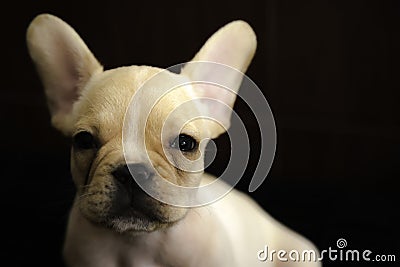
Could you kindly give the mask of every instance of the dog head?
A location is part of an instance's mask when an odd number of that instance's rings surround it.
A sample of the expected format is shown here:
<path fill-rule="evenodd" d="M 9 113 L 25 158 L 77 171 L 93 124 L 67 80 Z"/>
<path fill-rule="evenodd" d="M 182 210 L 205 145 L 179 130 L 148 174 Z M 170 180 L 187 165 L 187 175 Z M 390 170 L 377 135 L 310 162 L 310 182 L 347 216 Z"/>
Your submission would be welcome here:
<path fill-rule="evenodd" d="M 153 194 L 160 196 L 169 195 L 178 198 L 186 198 L 166 188 L 162 181 L 185 187 L 194 187 L 199 185 L 203 168 L 203 154 L 208 139 L 217 137 L 228 128 L 231 114 L 227 107 L 232 108 L 242 78 L 234 75 L 223 75 L 222 79 L 233 92 L 226 91 L 216 86 L 193 83 L 193 81 L 208 80 L 217 73 L 207 64 L 194 64 L 198 62 L 214 62 L 232 67 L 242 72 L 246 70 L 255 52 L 256 38 L 250 26 L 242 21 L 235 21 L 222 28 L 210 38 L 193 59 L 178 74 L 157 68 L 145 66 L 130 66 L 105 71 L 75 31 L 59 18 L 45 14 L 34 18 L 27 31 L 27 40 L 29 51 L 44 85 L 53 126 L 72 139 L 71 162 L 72 177 L 77 188 L 76 204 L 84 216 L 94 223 L 110 227 L 119 232 L 150 231 L 167 227 L 185 216 L 187 209 L 162 202 L 142 190 L 138 183 L 146 184 Z M 198 98 L 204 99 L 193 104 L 189 102 Z M 203 101 L 210 98 L 215 101 Z M 224 105 L 217 105 L 216 101 Z"/>

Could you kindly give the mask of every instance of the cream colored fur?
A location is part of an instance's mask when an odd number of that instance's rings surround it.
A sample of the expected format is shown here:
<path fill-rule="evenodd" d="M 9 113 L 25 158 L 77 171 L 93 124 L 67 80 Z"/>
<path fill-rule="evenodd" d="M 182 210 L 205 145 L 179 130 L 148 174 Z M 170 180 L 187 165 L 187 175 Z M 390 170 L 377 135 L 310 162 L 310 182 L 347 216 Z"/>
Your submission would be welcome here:
<path fill-rule="evenodd" d="M 30 54 L 42 79 L 49 105 L 53 125 L 67 136 L 73 136 L 81 130 L 91 132 L 101 145 L 96 151 L 78 151 L 72 148 L 71 159 L 71 173 L 77 188 L 77 195 L 70 214 L 64 249 L 65 260 L 70 267 L 111 266 L 187 267 L 204 266 L 210 267 L 287 266 L 320 266 L 314 262 L 259 262 L 256 254 L 268 244 L 269 249 L 302 250 L 316 249 L 309 241 L 276 221 L 247 196 L 235 190 L 220 200 L 207 206 L 191 209 L 162 206 L 154 200 L 149 200 L 155 212 L 159 212 L 168 223 L 138 225 L 137 221 L 130 222 L 118 221 L 106 227 L 104 223 L 116 193 L 114 179 L 110 173 L 117 167 L 125 162 L 122 145 L 122 129 L 127 108 L 132 97 L 143 84 L 162 70 L 154 67 L 142 66 L 124 67 L 105 71 L 75 31 L 63 21 L 51 15 L 46 14 L 36 17 L 27 30 L 27 41 Z M 151 162 L 162 177 L 174 183 L 185 185 L 190 181 L 194 184 L 209 183 L 215 178 L 209 175 L 179 174 L 169 163 L 166 153 L 177 153 L 162 150 L 160 130 L 167 115 L 180 104 L 197 96 L 213 97 L 232 107 L 235 100 L 234 94 L 222 94 L 207 87 L 186 86 L 169 94 L 157 104 L 147 120 L 140 113 L 152 96 L 152 90 L 141 91 L 140 102 L 136 107 L 137 111 L 128 117 L 128 127 L 133 129 L 145 127 L 146 144 L 142 146 L 133 139 L 136 151 L 130 162 L 148 163 L 143 155 L 148 152 Z M 210 61 L 224 64 L 245 72 L 254 54 L 256 47 L 256 37 L 250 26 L 242 21 L 235 21 L 224 27 L 211 37 L 192 61 Z M 224 131 L 222 126 L 203 120 L 199 120 L 186 124 L 184 130 L 190 132 L 199 140 L 216 137 Z M 187 65 L 179 75 L 166 72 L 159 86 L 164 86 L 179 79 L 194 80 L 204 79 L 213 74 L 209 70 Z M 229 127 L 230 114 L 211 106 L 205 106 L 180 111 L 177 119 L 186 119 L 185 114 L 201 114 L 202 110 L 212 110 L 225 128 Z M 225 80 L 234 92 L 239 89 L 241 78 L 230 76 Z M 197 156 L 204 154 L 204 147 L 198 152 Z M 141 138 L 138 132 L 135 137 Z"/>

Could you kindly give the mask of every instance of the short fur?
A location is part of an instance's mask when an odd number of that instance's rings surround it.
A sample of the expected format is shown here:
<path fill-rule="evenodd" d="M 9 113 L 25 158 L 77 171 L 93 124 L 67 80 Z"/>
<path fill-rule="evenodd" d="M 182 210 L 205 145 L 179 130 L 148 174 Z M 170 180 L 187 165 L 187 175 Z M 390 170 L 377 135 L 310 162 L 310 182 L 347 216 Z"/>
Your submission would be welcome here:
<path fill-rule="evenodd" d="M 27 31 L 27 40 L 29 51 L 43 82 L 54 127 L 70 137 L 83 130 L 92 133 L 98 145 L 95 149 L 81 150 L 73 146 L 71 154 L 71 170 L 77 193 L 70 215 L 64 249 L 65 260 L 69 266 L 186 266 L 230 266 L 320 266 L 317 262 L 260 262 L 257 258 L 257 252 L 268 245 L 270 249 L 301 250 L 315 248 L 310 242 L 276 221 L 247 196 L 235 190 L 220 200 L 205 207 L 193 208 L 181 208 L 162 203 L 144 194 L 134 195 L 135 201 L 146 209 L 131 208 L 117 216 L 113 215 L 114 204 L 122 196 L 112 171 L 125 163 L 122 141 L 124 120 L 129 122 L 127 127 L 133 130 L 135 138 L 131 141 L 136 151 L 128 161 L 154 167 L 160 177 L 178 185 L 191 186 L 212 182 L 215 178 L 207 174 L 183 172 L 172 166 L 167 157 L 173 157 L 178 165 L 185 159 L 173 149 L 162 149 L 169 146 L 162 141 L 161 130 L 168 115 L 182 103 L 199 96 L 213 97 L 233 108 L 235 94 L 221 94 L 216 88 L 188 86 L 175 90 L 162 99 L 154 108 L 147 119 L 140 113 L 155 93 L 151 89 L 138 92 L 138 88 L 155 75 L 162 73 L 162 83 L 156 84 L 153 88 L 161 87 L 180 79 L 187 80 L 207 79 L 211 71 L 188 64 L 180 74 L 173 74 L 154 67 L 142 66 L 123 67 L 105 71 L 75 31 L 59 18 L 44 13 L 33 20 Z M 209 39 L 192 61 L 209 61 L 224 64 L 245 72 L 254 54 L 256 47 L 256 37 L 250 26 L 242 21 L 235 21 L 222 28 Z M 178 112 L 176 120 L 186 121 L 186 114 L 201 114 L 205 110 L 211 111 L 221 125 L 204 120 L 196 120 L 185 124 L 183 131 L 189 132 L 197 141 L 217 137 L 229 127 L 230 113 L 208 104 L 200 106 L 186 107 Z M 227 77 L 226 81 L 236 93 L 242 80 L 235 77 Z M 126 113 L 131 99 L 136 93 L 141 95 L 133 113 Z M 204 156 L 204 146 L 200 146 L 197 150 L 186 155 L 190 160 Z M 153 185 L 154 190 L 163 195 L 163 186 Z M 145 129 L 143 136 L 134 129 Z M 145 138 L 144 146 L 139 140 Z M 166 135 L 173 135 L 167 130 Z"/>

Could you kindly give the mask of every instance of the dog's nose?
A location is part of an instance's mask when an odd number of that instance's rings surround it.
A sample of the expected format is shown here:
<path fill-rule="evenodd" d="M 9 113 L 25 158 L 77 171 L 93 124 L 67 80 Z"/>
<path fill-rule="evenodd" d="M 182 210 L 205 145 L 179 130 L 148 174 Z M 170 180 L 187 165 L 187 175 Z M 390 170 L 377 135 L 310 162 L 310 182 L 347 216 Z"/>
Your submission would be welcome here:
<path fill-rule="evenodd" d="M 125 164 L 120 166 L 112 172 L 112 174 L 116 179 L 122 183 L 129 183 L 132 178 L 134 177 L 136 181 L 143 181 L 147 180 L 152 176 L 152 172 L 143 164 Z"/>
<path fill-rule="evenodd" d="M 117 167 L 112 173 L 116 181 L 116 192 L 113 200 L 113 204 L 110 210 L 110 214 L 116 215 L 120 215 L 125 214 L 126 211 L 132 209 L 132 207 L 138 208 L 141 204 L 141 199 L 144 193 L 141 189 L 138 183 L 150 182 L 153 175 L 153 173 L 146 165 L 142 164 L 131 164 L 127 165 L 125 164 Z"/>

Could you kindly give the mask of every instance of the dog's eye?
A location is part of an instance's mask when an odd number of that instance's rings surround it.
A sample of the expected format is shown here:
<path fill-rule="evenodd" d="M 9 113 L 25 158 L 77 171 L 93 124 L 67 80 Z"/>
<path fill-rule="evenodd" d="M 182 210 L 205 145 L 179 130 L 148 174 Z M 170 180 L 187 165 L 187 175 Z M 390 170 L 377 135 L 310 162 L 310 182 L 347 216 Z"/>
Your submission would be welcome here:
<path fill-rule="evenodd" d="M 92 134 L 86 131 L 80 131 L 82 132 L 78 132 L 73 138 L 73 146 L 79 149 L 91 149 L 96 147 L 94 138 Z"/>
<path fill-rule="evenodd" d="M 184 134 L 180 134 L 173 142 L 171 145 L 172 148 L 178 148 L 182 151 L 184 152 L 188 152 L 192 151 L 197 147 L 197 143 L 195 139 L 192 137 L 188 135 Z"/>

